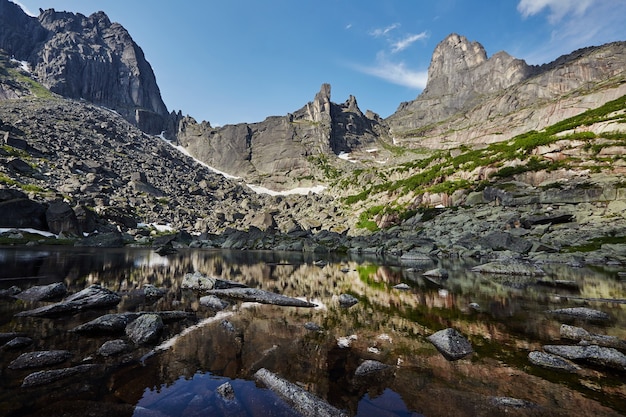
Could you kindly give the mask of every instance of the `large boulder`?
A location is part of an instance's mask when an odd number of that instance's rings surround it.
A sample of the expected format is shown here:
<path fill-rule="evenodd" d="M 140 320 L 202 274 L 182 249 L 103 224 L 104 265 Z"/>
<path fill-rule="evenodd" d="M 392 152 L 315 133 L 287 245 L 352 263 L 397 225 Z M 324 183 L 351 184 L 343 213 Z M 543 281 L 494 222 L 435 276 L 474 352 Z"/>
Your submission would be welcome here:
<path fill-rule="evenodd" d="M 37 351 L 24 353 L 17 358 L 8 365 L 8 368 L 15 370 L 33 368 L 39 368 L 58 364 L 67 360 L 72 357 L 72 353 L 66 350 L 53 350 L 49 351 Z"/>
<path fill-rule="evenodd" d="M 137 345 L 141 345 L 153 343 L 157 341 L 164 327 L 162 318 L 157 314 L 144 314 L 139 317 L 128 325 L 126 326 L 125 331 L 126 335 L 130 338 L 131 341 Z"/>
<path fill-rule="evenodd" d="M 52 233 L 76 236 L 80 236 L 81 232 L 78 220 L 74 211 L 68 203 L 61 201 L 58 201 L 51 203 L 46 211 L 46 219 L 48 226 L 48 228 Z"/>
<path fill-rule="evenodd" d="M 16 298 L 27 301 L 36 301 L 47 300 L 56 298 L 60 298 L 67 293 L 67 288 L 63 282 L 59 282 L 51 284 L 40 286 L 35 286 L 27 289 L 15 295 Z"/>
<path fill-rule="evenodd" d="M 44 306 L 31 310 L 21 312 L 16 314 L 16 316 L 27 317 L 46 317 L 72 313 L 88 309 L 100 308 L 113 306 L 117 304 L 121 301 L 121 297 L 117 294 L 109 290 L 98 285 L 93 285 L 85 289 L 68 297 L 60 302 Z"/>
<path fill-rule="evenodd" d="M 231 288 L 227 289 L 215 289 L 207 292 L 210 294 L 222 297 L 244 301 L 256 302 L 264 304 L 268 304 L 284 306 L 305 307 L 316 307 L 316 304 L 303 300 L 259 289 L 249 288 Z"/>
<path fill-rule="evenodd" d="M 19 198 L 0 202 L 0 227 L 5 228 L 31 228 L 39 230 L 48 230 L 46 215 L 47 208 L 44 204 L 33 201 L 26 198 Z"/>
<path fill-rule="evenodd" d="M 613 348 L 602 347 L 595 345 L 582 346 L 558 345 L 547 345 L 543 347 L 546 352 L 566 358 L 575 361 L 583 361 L 592 363 L 600 366 L 607 367 L 623 371 L 626 371 L 626 355 Z"/>

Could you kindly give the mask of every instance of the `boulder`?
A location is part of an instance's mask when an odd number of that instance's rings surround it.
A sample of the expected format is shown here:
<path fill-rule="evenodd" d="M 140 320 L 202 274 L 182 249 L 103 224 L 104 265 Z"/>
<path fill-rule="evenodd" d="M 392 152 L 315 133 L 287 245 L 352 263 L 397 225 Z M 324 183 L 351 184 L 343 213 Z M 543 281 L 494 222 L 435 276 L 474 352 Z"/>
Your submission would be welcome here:
<path fill-rule="evenodd" d="M 245 284 L 240 283 L 208 276 L 196 271 L 193 273 L 188 273 L 184 275 L 181 287 L 185 289 L 190 289 L 198 291 L 207 291 L 215 289 L 242 288 L 246 288 Z"/>
<path fill-rule="evenodd" d="M 613 348 L 602 347 L 595 345 L 582 346 L 558 345 L 547 345 L 543 347 L 546 352 L 566 358 L 575 361 L 583 361 L 592 363 L 600 366 L 626 371 L 626 355 Z"/>
<path fill-rule="evenodd" d="M 427 271 L 422 274 L 423 276 L 430 277 L 445 279 L 448 278 L 448 272 L 446 269 L 442 268 L 436 268 Z"/>
<path fill-rule="evenodd" d="M 51 284 L 42 286 L 35 286 L 27 289 L 15 295 L 16 298 L 27 301 L 37 301 L 46 300 L 63 297 L 67 292 L 67 288 L 63 282 L 59 282 Z"/>
<path fill-rule="evenodd" d="M 264 368 L 260 368 L 254 375 L 255 379 L 260 382 L 284 400 L 299 413 L 305 417 L 331 416 L 342 417 L 347 417 L 348 414 L 334 407 L 322 399 L 315 396 L 297 385 L 290 382 L 280 377 Z"/>
<path fill-rule="evenodd" d="M 305 307 L 316 307 L 317 305 L 307 301 L 278 294 L 258 289 L 250 288 L 229 288 L 225 289 L 216 289 L 208 291 L 208 293 L 216 296 L 245 301 L 258 302 L 258 303 L 284 306 Z"/>
<path fill-rule="evenodd" d="M 355 376 L 360 377 L 366 376 L 368 375 L 377 374 L 386 370 L 390 369 L 390 366 L 375 360 L 366 360 L 358 366 L 355 372 Z"/>
<path fill-rule="evenodd" d="M 125 331 L 126 335 L 131 339 L 131 341 L 137 345 L 141 345 L 153 343 L 157 341 L 164 327 L 162 318 L 157 314 L 144 314 L 139 317 L 128 325 L 126 326 Z"/>
<path fill-rule="evenodd" d="M 569 372 L 576 372 L 580 370 L 580 367 L 573 363 L 559 356 L 548 353 L 537 351 L 531 351 L 528 356 L 529 361 L 533 364 L 545 368 L 553 370 Z"/>
<path fill-rule="evenodd" d="M 64 362 L 72 357 L 72 353 L 66 350 L 53 350 L 49 351 L 37 351 L 24 353 L 22 354 L 8 365 L 8 369 L 18 370 L 32 368 L 40 368 L 58 364 Z"/>
<path fill-rule="evenodd" d="M 55 234 L 61 234 L 73 236 L 82 236 L 78 220 L 72 208 L 68 203 L 61 201 L 55 201 L 49 205 L 46 211 L 46 219 L 48 227 L 48 230 Z"/>
<path fill-rule="evenodd" d="M 0 202 L 0 227 L 5 228 L 31 228 L 39 230 L 48 230 L 46 218 L 46 205 L 25 198 L 21 198 Z"/>
<path fill-rule="evenodd" d="M 41 317 L 52 316 L 71 313 L 88 309 L 110 307 L 117 304 L 121 301 L 121 297 L 117 294 L 109 290 L 98 285 L 93 285 L 83 290 L 68 297 L 60 302 L 44 306 L 31 310 L 21 312 L 16 314 L 16 316 L 23 317 L 31 316 L 32 317 Z"/>
<path fill-rule="evenodd" d="M 474 352 L 469 341 L 455 329 L 448 328 L 437 332 L 427 338 L 446 359 L 453 361 L 460 359 Z"/>
<path fill-rule="evenodd" d="M 33 343 L 32 339 L 28 337 L 15 337 L 3 345 L 2 347 L 6 349 L 20 349 L 29 346 Z"/>

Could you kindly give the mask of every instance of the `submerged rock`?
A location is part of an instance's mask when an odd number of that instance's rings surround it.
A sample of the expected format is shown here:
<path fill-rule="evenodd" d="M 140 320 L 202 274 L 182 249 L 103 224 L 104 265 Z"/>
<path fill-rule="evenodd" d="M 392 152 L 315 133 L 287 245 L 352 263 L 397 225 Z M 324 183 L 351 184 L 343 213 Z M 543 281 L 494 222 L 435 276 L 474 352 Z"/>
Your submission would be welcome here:
<path fill-rule="evenodd" d="M 307 417 L 329 416 L 347 417 L 348 414 L 334 407 L 322 399 L 317 397 L 309 392 L 290 382 L 281 378 L 264 368 L 261 368 L 254 374 L 255 378 L 283 399 L 298 412 Z"/>
<path fill-rule="evenodd" d="M 581 369 L 575 364 L 559 356 L 548 353 L 535 351 L 529 353 L 528 357 L 530 362 L 535 365 L 543 367 L 549 369 L 553 370 L 569 372 L 574 373 Z"/>
<path fill-rule="evenodd" d="M 226 289 L 215 289 L 208 292 L 219 297 L 223 297 L 245 301 L 257 302 L 265 304 L 270 304 L 283 306 L 306 307 L 316 307 L 316 305 L 307 301 L 302 300 L 254 288 L 230 288 Z"/>
<path fill-rule="evenodd" d="M 24 353 L 17 358 L 8 365 L 8 368 L 15 370 L 31 368 L 37 368 L 44 367 L 61 363 L 72 357 L 72 353 L 66 350 L 53 350 L 49 351 L 37 351 Z"/>
<path fill-rule="evenodd" d="M 104 343 L 97 351 L 98 355 L 106 357 L 113 356 L 123 353 L 129 350 L 130 346 L 122 339 L 117 339 L 115 340 L 111 340 Z"/>
<path fill-rule="evenodd" d="M 186 289 L 190 289 L 198 291 L 207 291 L 215 289 L 241 288 L 245 288 L 246 285 L 233 281 L 221 279 L 207 276 L 197 271 L 193 273 L 188 273 L 184 275 L 181 287 Z"/>
<path fill-rule="evenodd" d="M 454 361 L 462 358 L 474 352 L 473 349 L 469 341 L 455 329 L 448 328 L 437 332 L 427 338 L 437 349 L 441 353 L 449 360 Z"/>
<path fill-rule="evenodd" d="M 15 338 L 9 341 L 5 344 L 2 347 L 6 349 L 19 349 L 30 345 L 34 342 L 31 338 L 27 337 L 15 337 Z"/>
<path fill-rule="evenodd" d="M 223 310 L 228 307 L 229 303 L 225 301 L 214 295 L 207 295 L 209 296 L 204 296 L 199 299 L 200 305 L 207 307 L 215 311 L 219 311 Z"/>
<path fill-rule="evenodd" d="M 109 290 L 98 285 L 91 285 L 91 286 L 79 292 L 68 297 L 60 302 L 31 310 L 21 312 L 16 314 L 16 316 L 22 316 L 43 317 L 56 315 L 70 313 L 87 309 L 109 307 L 117 304 L 121 301 L 121 297 L 117 294 Z"/>
<path fill-rule="evenodd" d="M 375 360 L 366 360 L 358 366 L 355 372 L 355 376 L 359 377 L 368 376 L 366 375 L 376 374 L 390 369 L 390 366 Z"/>
<path fill-rule="evenodd" d="M 428 277 L 439 278 L 444 279 L 448 278 L 448 274 L 449 275 L 447 270 L 443 268 L 436 268 L 427 271 L 422 274 L 423 276 Z"/>
<path fill-rule="evenodd" d="M 98 333 L 102 332 L 107 333 L 112 333 L 123 332 L 127 325 L 133 320 L 139 316 L 139 313 L 124 313 L 120 314 L 106 314 L 91 321 L 78 326 L 71 330 L 74 332 L 81 333 Z"/>

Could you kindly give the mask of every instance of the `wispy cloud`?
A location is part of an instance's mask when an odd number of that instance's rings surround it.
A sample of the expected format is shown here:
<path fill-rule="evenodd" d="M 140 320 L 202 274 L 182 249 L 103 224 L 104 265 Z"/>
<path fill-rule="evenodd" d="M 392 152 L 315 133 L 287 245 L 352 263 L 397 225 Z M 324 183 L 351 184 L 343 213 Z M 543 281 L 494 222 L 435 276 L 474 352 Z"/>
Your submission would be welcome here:
<path fill-rule="evenodd" d="M 16 4 L 21 7 L 22 10 L 28 15 L 32 17 L 37 17 L 38 15 L 29 10 L 29 9 L 20 2 L 16 0 L 9 0 L 12 2 L 15 4 Z"/>
<path fill-rule="evenodd" d="M 626 14 L 626 0 L 519 0 L 517 9 L 524 18 L 548 11 L 547 20 L 551 28 L 551 34 L 550 39 L 539 47 L 534 47 L 525 58 L 529 63 L 540 64 L 548 62 L 563 54 L 569 53 L 584 46 L 597 45 L 613 41 L 626 39 L 626 28 L 623 21 Z"/>
<path fill-rule="evenodd" d="M 427 78 L 427 71 L 417 71 L 410 68 L 403 62 L 393 62 L 389 60 L 385 54 L 382 52 L 377 55 L 376 63 L 371 66 L 354 65 L 353 67 L 358 71 L 387 81 L 399 85 L 415 89 L 422 89 L 426 86 Z"/>
<path fill-rule="evenodd" d="M 374 37 L 381 37 L 386 36 L 392 31 L 400 27 L 400 23 L 394 23 L 384 28 L 378 28 L 371 31 L 370 30 L 370 35 Z"/>
<path fill-rule="evenodd" d="M 392 43 L 391 49 L 392 53 L 399 52 L 409 47 L 415 42 L 419 40 L 425 39 L 429 36 L 425 31 L 418 34 L 410 34 L 398 41 Z"/>
<path fill-rule="evenodd" d="M 548 19 L 550 23 L 555 24 L 562 20 L 566 15 L 571 14 L 578 16 L 582 16 L 595 0 L 520 0 L 517 7 L 518 10 L 524 18 L 540 13 L 543 9 L 548 8 L 550 12 Z"/>

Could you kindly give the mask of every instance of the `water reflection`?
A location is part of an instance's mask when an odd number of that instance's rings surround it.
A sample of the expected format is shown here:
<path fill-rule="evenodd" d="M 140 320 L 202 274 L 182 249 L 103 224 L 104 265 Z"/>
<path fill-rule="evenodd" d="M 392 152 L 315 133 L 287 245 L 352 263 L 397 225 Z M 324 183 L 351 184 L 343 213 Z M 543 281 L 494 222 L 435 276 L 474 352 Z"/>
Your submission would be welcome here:
<path fill-rule="evenodd" d="M 73 403 L 99 409 L 99 415 L 281 415 L 294 414 L 278 397 L 253 383 L 253 373 L 263 367 L 302 387 L 352 415 L 426 416 L 453 415 L 581 415 L 611 416 L 626 412 L 626 387 L 619 373 L 589 367 L 579 375 L 564 375 L 535 368 L 528 363 L 527 354 L 547 343 L 560 343 L 558 318 L 544 314 L 547 309 L 581 305 L 583 298 L 626 299 L 626 285 L 613 269 L 569 268 L 563 265 L 546 265 L 547 281 L 538 286 L 535 279 L 471 274 L 472 264 L 445 260 L 408 268 L 395 259 L 369 259 L 329 257 L 322 264 L 314 254 L 263 252 L 183 251 L 165 258 L 149 250 L 22 249 L 0 249 L 0 290 L 16 285 L 22 288 L 63 281 L 73 293 L 95 282 L 124 295 L 121 304 L 109 311 L 89 311 L 68 317 L 49 319 L 17 318 L 13 314 L 40 305 L 0 298 L 0 332 L 22 332 L 36 340 L 30 350 L 70 348 L 75 354 L 71 364 L 87 362 L 102 363 L 104 372 L 89 376 L 88 381 L 70 381 L 47 388 L 26 390 L 19 387 L 27 372 L 9 371 L 6 365 L 21 352 L 3 351 L 0 408 L 3 415 L 71 414 Z M 151 355 L 144 347 L 118 358 L 104 360 L 94 354 L 110 336 L 79 336 L 67 331 L 106 312 L 149 311 L 183 310 L 195 313 L 197 321 L 167 323 L 160 351 Z M 315 310 L 234 302 L 220 317 L 199 303 L 200 294 L 180 288 L 183 274 L 196 271 L 282 294 L 314 300 L 321 305 Z M 446 326 L 456 328 L 470 339 L 476 351 L 471 358 L 448 363 L 425 338 Z M 626 338 L 626 305 L 615 302 L 586 302 L 588 306 L 608 312 L 614 319 L 608 326 L 583 324 L 588 331 Z M 367 358 L 393 366 L 393 374 L 371 381 L 355 377 L 355 369 Z M 494 396 L 519 398 L 538 404 L 538 408 L 503 410 L 490 400 Z M 142 298 L 140 289 L 149 284 L 168 290 L 165 296 L 157 299 Z M 236 401 L 230 404 L 215 392 L 225 381 L 233 385 Z M 423 276 L 424 268 L 443 267 L 450 273 L 448 279 L 429 279 Z M 337 299 L 342 292 L 354 295 L 360 302 L 349 309 L 340 308 Z M 307 330 L 306 323 L 316 323 L 322 330 Z M 399 283 L 408 284 L 409 290 L 393 289 Z M 349 347 L 338 347 L 341 337 L 349 342 Z"/>

